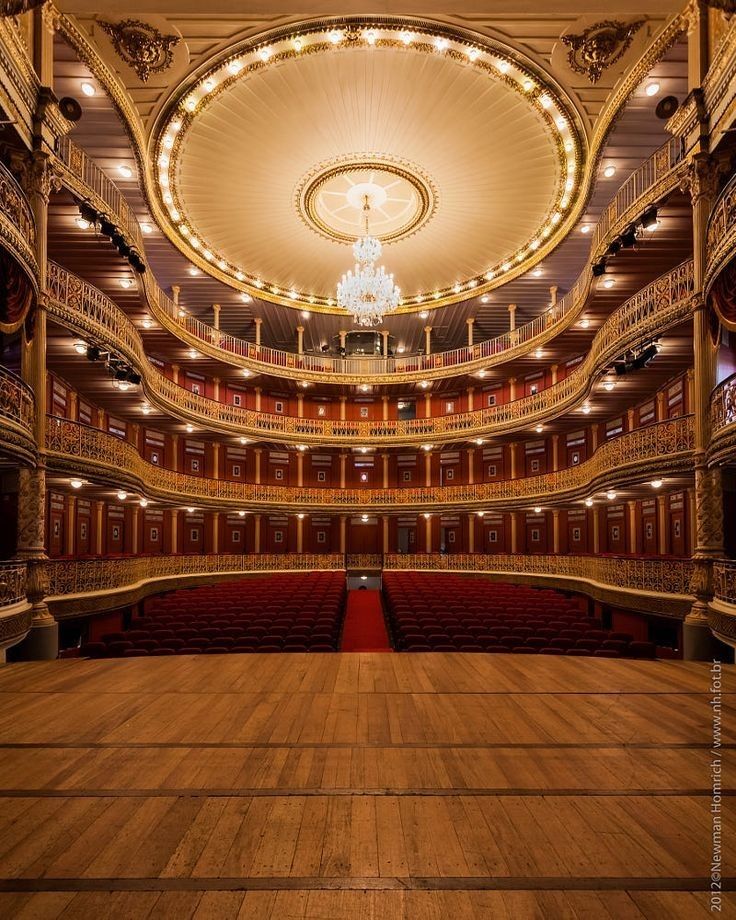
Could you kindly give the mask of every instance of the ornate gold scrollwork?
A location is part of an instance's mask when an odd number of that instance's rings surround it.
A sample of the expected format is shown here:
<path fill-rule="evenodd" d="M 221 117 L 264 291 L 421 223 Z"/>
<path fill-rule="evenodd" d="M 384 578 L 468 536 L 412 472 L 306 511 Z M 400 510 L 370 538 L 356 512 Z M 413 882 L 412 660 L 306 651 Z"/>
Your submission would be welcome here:
<path fill-rule="evenodd" d="M 621 59 L 630 46 L 634 36 L 644 24 L 644 20 L 625 23 L 615 20 L 605 20 L 596 23 L 585 29 L 582 33 L 563 35 L 560 40 L 568 47 L 568 64 L 573 71 L 585 75 L 591 83 L 596 83 L 600 78 L 604 70 L 612 66 Z"/>
<path fill-rule="evenodd" d="M 127 19 L 117 23 L 100 20 L 99 24 L 110 37 L 116 52 L 126 65 L 132 68 L 142 82 L 146 82 L 152 74 L 163 72 L 171 66 L 173 59 L 173 49 L 181 39 L 175 35 L 165 35 L 152 25 L 137 19 Z"/>

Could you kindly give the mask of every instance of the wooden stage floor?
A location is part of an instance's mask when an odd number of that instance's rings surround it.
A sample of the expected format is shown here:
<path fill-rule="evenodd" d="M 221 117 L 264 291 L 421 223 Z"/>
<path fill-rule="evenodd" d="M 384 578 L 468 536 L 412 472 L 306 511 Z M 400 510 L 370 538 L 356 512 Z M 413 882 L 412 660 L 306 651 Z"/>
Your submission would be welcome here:
<path fill-rule="evenodd" d="M 12 664 L 0 670 L 0 918 L 253 918 L 333 920 L 477 920 L 481 918 L 683 918 L 736 915 L 733 894 L 725 893 L 720 914 L 709 912 L 712 728 L 709 664 L 508 655 L 369 654 L 241 655 Z M 731 797 L 725 799 L 723 875 L 733 879 L 736 838 Z M 723 760 L 733 754 L 736 724 L 733 693 L 723 695 Z M 724 667 L 725 690 L 734 690 L 733 669 Z"/>

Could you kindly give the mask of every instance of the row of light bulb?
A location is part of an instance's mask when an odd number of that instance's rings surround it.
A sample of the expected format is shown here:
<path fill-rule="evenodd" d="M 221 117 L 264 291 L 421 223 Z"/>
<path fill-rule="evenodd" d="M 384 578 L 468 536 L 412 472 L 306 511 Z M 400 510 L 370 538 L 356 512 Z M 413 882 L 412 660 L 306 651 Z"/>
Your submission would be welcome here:
<path fill-rule="evenodd" d="M 169 123 L 163 137 L 158 162 L 161 194 L 170 216 L 187 242 L 208 261 L 235 277 L 238 282 L 248 282 L 258 288 L 264 288 L 264 282 L 256 278 L 247 278 L 245 274 L 211 251 L 182 220 L 182 215 L 176 206 L 170 185 L 169 168 L 171 164 L 171 152 L 175 145 L 177 136 L 183 125 L 182 116 L 176 116 Z M 482 278 L 474 278 L 464 283 L 456 282 L 450 293 L 457 295 L 509 272 L 537 250 L 562 220 L 562 212 L 568 207 L 576 183 L 577 163 L 574 143 L 569 135 L 563 141 L 565 151 L 570 155 L 566 161 L 567 169 L 564 190 L 558 209 L 551 216 L 550 221 L 532 241 L 512 258 L 486 271 Z M 536 83 L 527 75 L 509 62 L 474 47 L 452 41 L 443 36 L 430 37 L 439 53 L 452 49 L 467 56 L 469 62 L 474 63 L 484 58 L 491 60 L 496 70 L 505 75 L 513 72 L 524 92 L 530 94 L 538 88 Z M 222 82 L 241 73 L 247 66 L 245 58 L 234 58 L 223 66 L 219 74 L 209 75 L 184 101 L 183 106 L 186 112 L 193 113 L 199 104 Z M 287 40 L 294 51 L 301 52 L 309 38 L 315 45 L 326 38 L 335 47 L 343 42 L 346 33 L 340 29 L 332 29 L 325 32 L 317 32 Z M 550 114 L 552 122 L 561 134 L 570 130 L 570 121 L 546 91 L 539 96 L 540 106 Z M 313 304 L 318 300 L 314 295 L 305 296 L 293 289 L 282 290 L 276 286 L 268 286 L 271 293 L 295 301 L 304 299 Z M 275 55 L 272 46 L 264 46 L 253 51 L 251 66 L 267 63 Z M 369 45 L 375 45 L 382 34 L 389 35 L 395 30 L 367 28 L 360 33 Z M 403 29 L 399 34 L 403 43 L 408 47 L 424 35 Z M 449 295 L 450 291 L 435 291 L 431 295 L 419 294 L 414 297 L 415 304 Z M 327 306 L 334 306 L 334 300 L 328 297 L 325 302 Z M 403 306 L 407 301 L 402 298 L 398 305 Z"/>

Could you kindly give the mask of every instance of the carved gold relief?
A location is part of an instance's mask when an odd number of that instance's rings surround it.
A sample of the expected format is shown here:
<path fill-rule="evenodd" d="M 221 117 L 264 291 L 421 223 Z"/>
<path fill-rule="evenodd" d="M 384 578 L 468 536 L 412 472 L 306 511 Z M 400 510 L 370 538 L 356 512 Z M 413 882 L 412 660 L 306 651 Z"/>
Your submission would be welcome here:
<path fill-rule="evenodd" d="M 594 24 L 579 34 L 562 35 L 562 41 L 568 48 L 568 63 L 572 70 L 586 76 L 591 83 L 596 83 L 600 78 L 604 70 L 616 64 L 623 56 L 630 46 L 634 36 L 644 23 L 644 19 L 629 23 L 613 20 L 605 20 Z"/>
<path fill-rule="evenodd" d="M 137 19 L 127 19 L 117 23 L 113 23 L 101 20 L 99 24 L 110 37 L 116 52 L 125 63 L 134 70 L 142 82 L 147 82 L 151 74 L 163 72 L 169 68 L 173 60 L 173 49 L 181 39 L 175 35 L 165 35 L 152 25 Z"/>

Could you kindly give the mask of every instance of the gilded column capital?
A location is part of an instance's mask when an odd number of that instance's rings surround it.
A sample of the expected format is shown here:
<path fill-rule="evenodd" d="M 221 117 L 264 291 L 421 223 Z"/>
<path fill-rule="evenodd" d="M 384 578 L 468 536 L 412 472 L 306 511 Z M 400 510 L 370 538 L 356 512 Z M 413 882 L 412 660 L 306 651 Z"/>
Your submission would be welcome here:
<path fill-rule="evenodd" d="M 20 185 L 29 197 L 38 196 L 47 204 L 52 192 L 58 192 L 62 186 L 61 179 L 52 156 L 44 151 L 37 150 L 32 152 L 25 151 L 14 153 L 11 157 L 11 168 L 17 178 Z"/>

